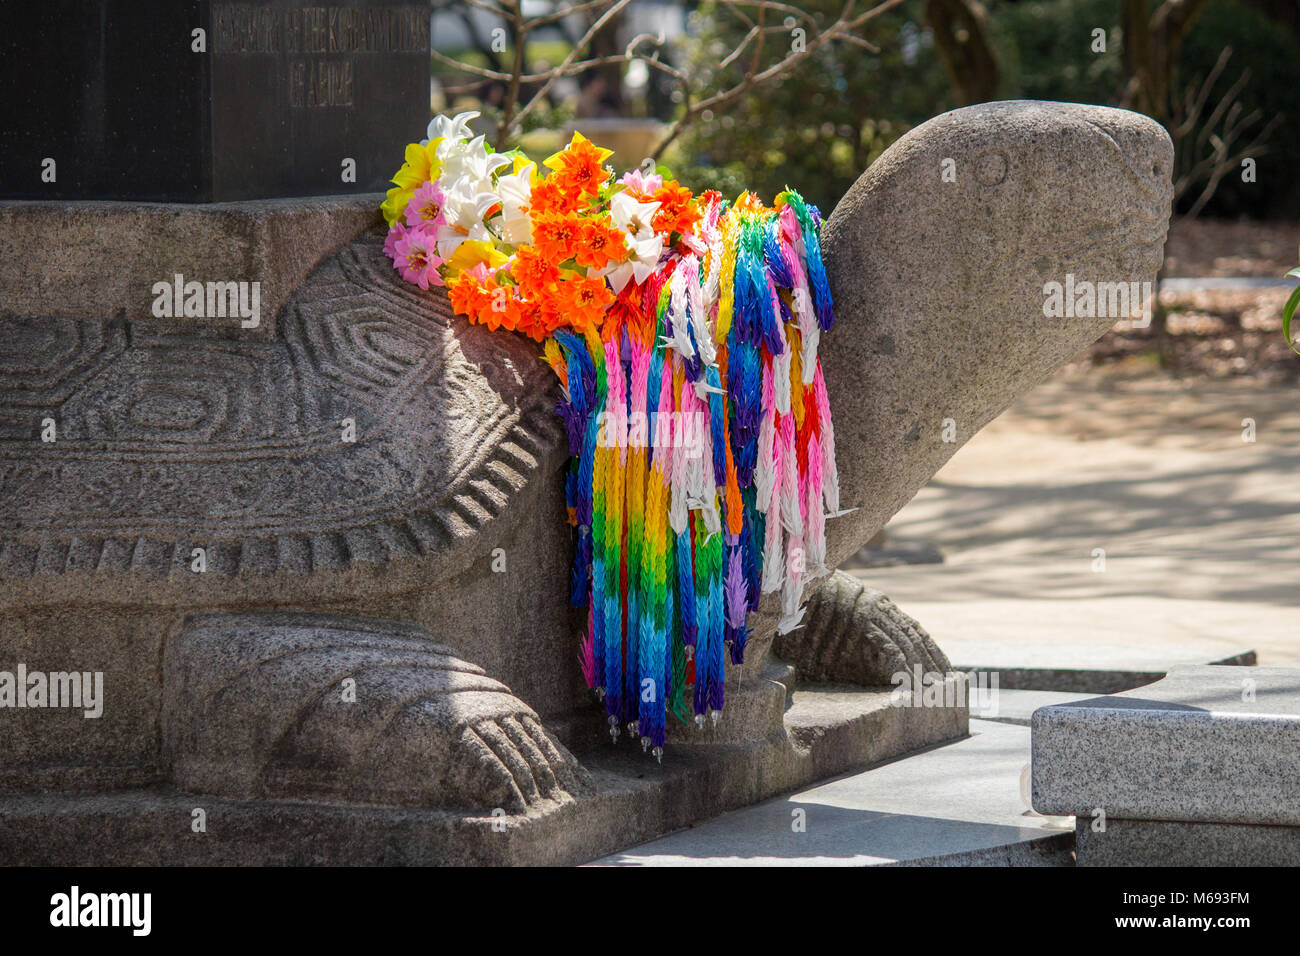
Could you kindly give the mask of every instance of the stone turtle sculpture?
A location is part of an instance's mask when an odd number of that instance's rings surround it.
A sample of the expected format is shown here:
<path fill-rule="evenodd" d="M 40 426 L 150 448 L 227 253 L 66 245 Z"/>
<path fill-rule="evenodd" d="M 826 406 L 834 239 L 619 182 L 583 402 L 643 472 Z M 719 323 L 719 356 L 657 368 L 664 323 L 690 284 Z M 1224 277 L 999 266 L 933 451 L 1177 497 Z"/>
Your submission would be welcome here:
<path fill-rule="evenodd" d="M 107 697 L 103 718 L 90 722 L 67 710 L 19 709 L 0 714 L 0 786 L 14 793 L 193 792 L 236 800 L 434 808 L 462 818 L 495 810 L 514 815 L 599 797 L 601 787 L 559 739 L 582 743 L 602 726 L 575 662 L 577 629 L 565 587 L 571 545 L 559 475 L 568 450 L 553 408 L 556 383 L 531 342 L 470 326 L 451 315 L 446 299 L 401 282 L 371 231 L 330 254 L 295 292 L 267 338 L 160 321 L 3 315 L 0 335 L 0 661 L 24 661 L 29 670 L 103 671 Z M 1129 112 L 1075 105 L 1007 101 L 946 113 L 902 137 L 850 190 L 823 227 L 823 246 L 839 319 L 821 351 L 837 429 L 842 504 L 857 510 L 828 524 L 828 566 L 835 567 L 867 541 L 973 433 L 1115 323 L 1115 317 L 1054 319 L 1043 316 L 1043 284 L 1065 277 L 1149 282 L 1160 263 L 1171 198 L 1172 144 L 1157 123 Z M 807 627 L 782 636 L 775 651 L 820 681 L 886 682 L 891 668 L 949 669 L 945 656 L 909 618 L 835 574 L 813 596 Z M 750 616 L 754 636 L 720 727 L 678 729 L 677 744 L 755 742 L 810 753 L 820 733 L 788 734 L 781 721 L 794 671 L 771 656 L 778 611 L 765 605 Z M 696 809 L 707 813 L 867 759 L 860 750 L 795 771 L 744 772 L 759 782 Z M 42 805 L 25 805 L 24 826 L 49 818 Z M 956 423 L 957 442 L 940 437 L 944 418 Z M 45 420 L 55 423 L 57 440 L 41 441 Z M 683 824 L 665 817 L 638 834 Z M 574 843 L 577 857 L 606 844 Z"/>

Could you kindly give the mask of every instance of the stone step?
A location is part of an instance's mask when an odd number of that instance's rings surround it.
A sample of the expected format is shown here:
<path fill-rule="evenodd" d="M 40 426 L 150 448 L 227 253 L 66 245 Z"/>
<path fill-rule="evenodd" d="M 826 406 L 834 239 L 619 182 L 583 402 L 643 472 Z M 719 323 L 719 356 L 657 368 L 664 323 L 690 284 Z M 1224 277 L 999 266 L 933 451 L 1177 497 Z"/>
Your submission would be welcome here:
<path fill-rule="evenodd" d="M 1300 667 L 1176 667 L 1159 682 L 1122 694 L 1041 708 L 1033 714 L 1033 805 L 1043 813 L 1093 815 L 1098 808 L 1109 818 L 1262 825 L 1300 826 Z"/>
<path fill-rule="evenodd" d="M 1076 840 L 1077 865 L 1084 867 L 1139 866 L 1184 867 L 1295 867 L 1300 866 L 1300 827 L 1140 820 L 1108 818 L 1105 830 L 1094 829 L 1092 817 L 1081 817 L 1077 819 Z"/>
<path fill-rule="evenodd" d="M 1033 712 L 1041 707 L 1094 699 L 1095 694 L 1048 691 L 1007 689 L 1000 686 L 996 695 L 990 695 L 991 700 L 980 699 L 972 702 L 971 716 L 986 720 L 1029 727 Z"/>
<path fill-rule="evenodd" d="M 772 865 L 844 866 L 890 865 L 1072 865 L 1073 821 L 1067 817 L 1045 817 L 1032 813 L 1022 796 L 1022 778 L 1029 759 L 1029 730 L 1023 726 L 972 719 L 971 736 L 725 815 L 708 822 L 594 861 L 594 865 L 689 866 Z"/>
<path fill-rule="evenodd" d="M 599 712 L 590 707 L 567 728 L 569 741 L 595 783 L 591 793 L 533 802 L 526 813 L 500 816 L 491 813 L 291 800 L 247 800 L 184 793 L 169 787 L 102 793 L 0 794 L 0 860 L 10 865 L 306 865 L 335 860 L 357 865 L 577 865 L 797 788 L 963 737 L 967 728 L 966 704 L 919 708 L 893 707 L 891 688 L 797 686 L 783 712 L 787 687 L 777 679 L 764 681 L 777 700 L 775 723 L 769 726 L 770 702 L 754 681 L 745 684 L 734 712 L 730 705 L 719 725 L 671 742 L 661 765 L 624 735 L 612 746 Z M 201 806 L 217 839 L 195 841 L 187 824 L 194 806 Z M 767 734 L 740 740 L 728 724 L 746 721 L 752 729 L 767 727 Z M 767 671 L 781 677 L 787 670 L 775 665 Z M 0 768 L 0 793 L 5 788 L 4 768 Z"/>
<path fill-rule="evenodd" d="M 1173 667 L 1187 665 L 1253 665 L 1256 661 L 1255 651 L 1243 643 L 1191 637 L 1176 644 L 1151 645 L 1132 640 L 1076 639 L 1049 636 L 1040 637 L 943 638 L 939 643 L 957 670 L 998 673 L 999 689 L 1051 691 L 1080 694 L 1113 694 L 1150 684 L 1164 677 Z"/>

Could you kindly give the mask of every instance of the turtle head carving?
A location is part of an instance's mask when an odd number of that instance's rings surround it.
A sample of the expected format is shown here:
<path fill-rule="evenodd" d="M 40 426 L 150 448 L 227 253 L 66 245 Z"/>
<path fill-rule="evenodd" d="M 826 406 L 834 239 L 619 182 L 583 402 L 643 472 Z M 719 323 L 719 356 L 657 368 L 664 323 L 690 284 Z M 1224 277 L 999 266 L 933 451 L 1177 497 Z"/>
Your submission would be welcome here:
<path fill-rule="evenodd" d="M 1159 124 L 1140 114 L 1094 106 L 1012 101 L 966 108 L 936 117 L 901 138 L 850 188 L 823 230 L 824 257 L 837 308 L 837 327 L 823 339 L 823 365 L 836 424 L 842 503 L 859 510 L 828 523 L 828 566 L 835 566 L 863 545 L 974 433 L 1125 316 L 1051 317 L 1044 314 L 1045 285 L 1075 280 L 1123 286 L 1124 293 L 1151 283 L 1161 262 L 1171 203 L 1172 142 Z"/>

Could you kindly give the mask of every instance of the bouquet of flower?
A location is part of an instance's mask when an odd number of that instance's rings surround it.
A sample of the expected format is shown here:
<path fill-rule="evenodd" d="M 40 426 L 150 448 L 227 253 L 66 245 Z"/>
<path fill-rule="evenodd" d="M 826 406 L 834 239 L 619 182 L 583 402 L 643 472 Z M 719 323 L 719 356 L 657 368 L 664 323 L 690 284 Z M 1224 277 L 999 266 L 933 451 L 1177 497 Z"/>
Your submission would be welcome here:
<path fill-rule="evenodd" d="M 385 250 L 405 279 L 422 287 L 446 284 L 455 312 L 495 330 L 504 327 L 542 341 L 562 326 L 582 332 L 598 328 L 614 298 L 631 280 L 640 283 L 655 270 L 665 249 L 692 246 L 692 228 L 701 216 L 689 190 L 659 175 L 633 171 L 616 182 L 604 162 L 611 154 L 575 132 L 568 146 L 543 162 L 552 173 L 541 179 L 535 165 L 519 152 L 493 153 L 481 136 L 470 139 L 467 124 L 477 113 L 463 113 L 451 120 L 439 116 L 430 124 L 427 141 L 407 146 L 406 159 L 382 208 L 390 227 Z"/>
<path fill-rule="evenodd" d="M 661 756 L 668 715 L 717 720 L 724 703 L 726 657 L 741 664 L 748 635 L 746 616 L 765 592 L 781 592 L 782 629 L 796 626 L 804 583 L 825 573 L 825 519 L 840 513 L 833 430 L 817 345 L 833 322 L 831 294 L 819 252 L 819 211 L 787 188 L 769 208 L 748 192 L 729 204 L 715 191 L 696 196 L 661 171 L 634 170 L 616 179 L 605 161 L 611 154 L 574 132 L 570 144 L 544 161 L 545 175 L 519 151 L 495 153 L 468 129 L 475 113 L 433 119 L 424 142 L 410 145 L 382 209 L 390 228 L 384 249 L 404 279 L 425 288 L 445 285 L 453 310 L 471 321 L 538 339 L 562 386 L 557 411 L 566 424 L 571 456 L 564 487 L 576 538 L 570 599 L 588 614 L 579 657 L 587 683 L 603 700 L 614 739 L 623 727 Z"/>

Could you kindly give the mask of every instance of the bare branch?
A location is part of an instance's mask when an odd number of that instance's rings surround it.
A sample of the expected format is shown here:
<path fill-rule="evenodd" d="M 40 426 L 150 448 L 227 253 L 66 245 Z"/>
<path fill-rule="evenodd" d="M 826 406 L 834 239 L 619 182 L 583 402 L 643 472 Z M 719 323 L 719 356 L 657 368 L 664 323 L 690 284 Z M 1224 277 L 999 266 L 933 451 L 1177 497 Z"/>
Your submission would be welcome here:
<path fill-rule="evenodd" d="M 506 19 L 514 36 L 514 60 L 509 71 L 496 60 L 497 69 L 480 67 L 432 50 L 433 59 L 474 79 L 445 89 L 449 92 L 469 92 L 494 82 L 507 85 L 496 140 L 497 148 L 503 148 L 523 127 L 525 120 L 545 101 L 559 79 L 576 76 L 593 69 L 638 61 L 676 82 L 683 109 L 654 150 L 655 158 L 700 114 L 729 105 L 753 89 L 789 73 L 830 44 L 841 42 L 878 54 L 881 48 L 855 33 L 857 28 L 900 4 L 903 0 L 882 0 L 861 13 L 856 0 L 845 0 L 837 20 L 825 27 L 808 11 L 784 0 L 719 0 L 718 5 L 747 26 L 740 43 L 718 64 L 724 70 L 748 56 L 748 64 L 739 80 L 707 95 L 692 88 L 691 76 L 661 59 L 665 36 L 644 33 L 632 38 L 622 52 L 582 58 L 596 36 L 633 0 L 570 0 L 561 7 L 541 16 L 524 17 L 521 0 L 467 0 L 467 5 Z M 597 10 L 601 11 L 559 65 L 534 73 L 526 73 L 525 61 L 528 35 L 538 28 Z M 797 26 L 804 28 L 800 43 L 768 65 L 763 65 L 765 41 L 770 34 L 787 33 Z"/>
<path fill-rule="evenodd" d="M 879 54 L 881 51 L 880 47 L 862 38 L 852 34 L 849 34 L 838 38 L 843 41 L 862 48 L 873 54 Z"/>
<path fill-rule="evenodd" d="M 648 66 L 684 82 L 688 79 L 685 74 L 658 58 L 658 50 L 651 54 L 633 53 L 617 54 L 574 62 L 564 68 L 560 76 L 574 76 L 596 67 L 639 60 Z M 480 88 L 490 81 L 509 82 L 514 74 L 493 70 L 458 61 L 434 51 L 433 55 L 441 62 L 476 76 L 484 77 L 483 81 L 459 87 L 446 87 L 447 90 L 464 90 Z M 519 79 L 522 84 L 538 83 L 550 78 L 561 70 L 558 66 L 542 72 L 520 75 Z"/>
<path fill-rule="evenodd" d="M 1184 110 L 1185 114 L 1183 122 L 1175 124 L 1175 135 L 1185 135 L 1191 131 L 1196 120 L 1203 112 L 1209 96 L 1232 55 L 1232 47 L 1225 47 L 1198 90 L 1189 87 L 1186 93 Z"/>
<path fill-rule="evenodd" d="M 722 0 L 723 4 L 731 8 L 745 19 L 748 24 L 754 25 L 753 19 L 740 13 L 738 9 L 738 4 L 757 9 L 760 13 L 769 10 L 784 13 L 791 17 L 808 23 L 816 27 L 818 22 L 815 17 L 807 11 L 797 6 L 777 0 Z M 849 10 L 853 6 L 850 1 Z"/>
<path fill-rule="evenodd" d="M 463 84 L 449 85 L 444 85 L 439 88 L 446 94 L 457 95 L 462 94 L 475 93 L 494 81 L 484 79 Z"/>
<path fill-rule="evenodd" d="M 496 142 L 496 149 L 504 149 L 506 144 L 506 134 L 510 128 L 512 119 L 518 102 L 527 32 L 523 15 L 523 0 L 514 0 L 514 8 L 511 21 L 514 43 L 514 58 L 511 78 L 502 107 L 502 120 L 499 127 Z"/>
<path fill-rule="evenodd" d="M 853 19 L 848 21 L 846 26 L 846 30 L 855 30 L 870 20 L 899 5 L 903 0 L 885 0 L 883 2 Z"/>
<path fill-rule="evenodd" d="M 430 50 L 431 55 L 434 59 L 447 65 L 470 74 L 480 76 L 490 80 L 495 80 L 508 83 L 512 78 L 512 74 L 481 67 L 466 63 L 447 56 L 436 50 Z"/>
<path fill-rule="evenodd" d="M 511 11 L 490 0 L 463 0 L 468 6 L 480 9 L 506 19 L 511 15 Z"/>
<path fill-rule="evenodd" d="M 1214 87 L 1222 75 L 1232 51 L 1226 47 L 1204 80 L 1185 89 L 1181 103 L 1174 99 L 1181 112 L 1170 125 L 1179 171 L 1174 180 L 1174 195 L 1177 200 L 1199 185 L 1199 194 L 1186 213 L 1186 219 L 1200 214 L 1215 194 L 1221 182 L 1245 160 L 1264 153 L 1263 144 L 1282 118 L 1276 115 L 1238 149 L 1237 145 L 1262 118 L 1260 110 L 1246 110 L 1239 97 L 1249 81 L 1250 71 L 1245 69 L 1217 100 L 1207 116 L 1206 111 Z"/>
<path fill-rule="evenodd" d="M 607 5 L 614 0 L 588 0 L 584 2 L 572 4 L 559 11 L 548 14 L 536 16 L 528 19 L 526 23 L 526 30 L 530 32 L 540 27 L 565 19 L 570 16 Z"/>
<path fill-rule="evenodd" d="M 587 46 L 598 31 L 632 1 L 630 0 L 616 0 L 591 26 L 562 62 L 552 73 L 539 90 L 509 123 L 502 122 L 503 129 L 498 139 L 508 139 L 514 127 L 521 126 L 523 120 L 542 99 L 569 66 Z"/>
<path fill-rule="evenodd" d="M 749 30 L 741 41 L 731 53 L 720 62 L 719 67 L 724 68 L 728 66 L 737 58 L 753 39 L 760 35 L 761 29 L 756 23 Z"/>
<path fill-rule="evenodd" d="M 757 57 L 752 61 L 750 69 L 739 82 L 706 98 L 691 102 L 689 89 L 683 88 L 685 108 L 653 150 L 652 156 L 657 159 L 694 118 L 707 110 L 713 110 L 729 104 L 755 87 L 788 73 L 831 42 L 844 41 L 872 49 L 870 43 L 852 34 L 854 28 L 898 5 L 903 0 L 884 0 L 863 13 L 853 17 L 854 1 L 848 0 L 840 17 L 824 30 L 817 29 L 814 21 L 805 16 L 814 25 L 802 50 L 792 50 L 779 60 L 766 68 L 759 71 Z M 735 59 L 751 38 L 756 38 L 760 49 L 764 33 L 769 29 L 762 24 L 762 16 L 766 10 L 791 11 L 790 5 L 773 0 L 755 0 L 745 4 L 759 9 L 758 22 L 741 15 L 752 27 L 742 44 L 724 62 L 723 66 Z M 740 14 L 732 0 L 723 0 L 723 5 Z"/>

